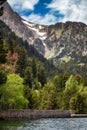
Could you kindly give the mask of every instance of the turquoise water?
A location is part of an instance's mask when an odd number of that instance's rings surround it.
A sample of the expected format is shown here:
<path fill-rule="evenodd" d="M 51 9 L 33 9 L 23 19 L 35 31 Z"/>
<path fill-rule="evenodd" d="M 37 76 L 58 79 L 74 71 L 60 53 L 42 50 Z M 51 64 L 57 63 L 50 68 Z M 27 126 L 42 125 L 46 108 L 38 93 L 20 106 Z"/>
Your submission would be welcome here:
<path fill-rule="evenodd" d="M 0 130 L 87 130 L 87 118 L 56 118 L 52 119 L 41 119 L 37 120 L 25 121 L 0 121 Z"/>

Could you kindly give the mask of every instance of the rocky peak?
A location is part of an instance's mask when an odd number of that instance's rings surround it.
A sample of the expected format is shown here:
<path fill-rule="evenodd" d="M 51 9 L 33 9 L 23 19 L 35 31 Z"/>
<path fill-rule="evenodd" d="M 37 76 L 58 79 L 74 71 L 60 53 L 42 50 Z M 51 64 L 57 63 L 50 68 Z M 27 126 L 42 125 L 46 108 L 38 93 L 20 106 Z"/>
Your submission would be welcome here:
<path fill-rule="evenodd" d="M 10 5 L 6 2 L 3 4 L 4 9 L 4 13 L 2 17 L 0 17 L 0 19 L 8 25 L 11 29 L 13 31 L 17 34 L 16 35 L 23 38 L 23 40 L 26 40 L 26 38 L 29 43 L 32 43 L 29 41 L 34 39 L 36 35 L 31 29 L 27 28 L 23 22 L 22 23 L 22 18 L 15 12 L 11 9 Z"/>

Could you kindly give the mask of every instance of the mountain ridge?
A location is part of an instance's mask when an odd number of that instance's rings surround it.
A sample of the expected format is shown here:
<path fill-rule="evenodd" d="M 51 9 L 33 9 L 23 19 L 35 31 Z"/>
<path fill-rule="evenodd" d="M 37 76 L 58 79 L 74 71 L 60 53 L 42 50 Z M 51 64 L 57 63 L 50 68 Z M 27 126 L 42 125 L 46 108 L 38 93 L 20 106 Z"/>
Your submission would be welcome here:
<path fill-rule="evenodd" d="M 86 71 L 87 65 L 86 56 L 87 58 L 87 25 L 81 22 L 73 22 L 69 21 L 65 23 L 57 23 L 54 25 L 50 25 L 48 26 L 36 24 L 29 22 L 28 22 L 20 17 L 17 13 L 13 11 L 9 4 L 6 1 L 3 5 L 4 9 L 4 13 L 2 17 L 0 18 L 4 23 L 8 25 L 13 32 L 15 32 L 16 35 L 21 38 L 25 41 L 27 41 L 29 45 L 33 45 L 39 53 L 45 57 L 47 59 L 52 61 L 56 67 L 58 66 L 61 70 L 61 67 L 63 71 L 65 70 L 69 73 L 71 69 L 71 73 L 79 73 L 80 69 L 81 70 L 81 74 L 85 69 L 85 75 L 87 75 Z"/>
<path fill-rule="evenodd" d="M 29 22 L 28 22 L 20 17 L 17 13 L 13 11 L 9 4 L 6 2 L 3 4 L 4 8 L 4 13 L 2 17 L 0 19 L 4 22 L 10 27 L 12 31 L 14 31 L 16 35 L 22 38 L 24 39 L 22 40 L 27 40 L 28 43 L 34 45 L 35 47 L 39 52 L 40 53 L 45 57 L 48 59 L 53 57 L 56 56 L 56 46 L 58 46 L 61 38 L 62 36 L 62 34 L 65 30 L 70 31 L 67 29 L 71 27 L 69 26 L 76 25 L 74 26 L 79 26 L 80 23 L 81 26 L 85 26 L 87 25 L 80 22 L 79 23 L 77 22 L 71 22 L 61 23 L 57 23 L 54 25 L 47 26 L 43 25 L 36 24 Z M 86 29 L 87 31 L 87 26 Z M 60 51 L 59 49 L 58 51 Z"/>

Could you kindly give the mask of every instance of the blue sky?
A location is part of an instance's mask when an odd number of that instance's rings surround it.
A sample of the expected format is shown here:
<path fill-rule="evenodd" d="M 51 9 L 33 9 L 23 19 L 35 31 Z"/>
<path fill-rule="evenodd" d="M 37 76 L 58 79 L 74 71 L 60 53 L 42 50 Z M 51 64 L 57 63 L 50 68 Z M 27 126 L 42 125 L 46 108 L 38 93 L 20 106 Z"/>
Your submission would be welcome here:
<path fill-rule="evenodd" d="M 14 10 L 15 11 L 19 13 L 22 18 L 26 19 L 26 20 L 31 22 L 45 25 L 49 25 L 54 24 L 58 22 L 75 21 L 79 22 L 83 22 L 87 24 L 87 0 L 7 0 Z"/>

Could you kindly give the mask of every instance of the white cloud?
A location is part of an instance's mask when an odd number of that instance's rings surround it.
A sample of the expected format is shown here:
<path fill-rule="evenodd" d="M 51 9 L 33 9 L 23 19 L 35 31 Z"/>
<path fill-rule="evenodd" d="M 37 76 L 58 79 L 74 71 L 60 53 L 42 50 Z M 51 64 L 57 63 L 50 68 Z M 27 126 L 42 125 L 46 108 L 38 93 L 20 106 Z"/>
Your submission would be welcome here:
<path fill-rule="evenodd" d="M 35 14 L 33 13 L 34 7 L 39 1 L 40 0 L 18 0 L 20 1 L 16 0 L 8 0 L 9 4 L 14 8 L 14 10 L 18 12 L 18 11 L 23 10 L 21 11 L 25 10 L 26 12 L 26 9 L 31 10 L 32 10 L 32 13 L 28 16 L 21 16 L 28 21 L 35 23 L 42 24 L 46 25 L 53 24 L 56 22 L 58 22 L 58 18 L 53 15 L 52 12 L 46 12 L 48 13 L 44 16 L 38 15 L 40 14 Z"/>
<path fill-rule="evenodd" d="M 16 9 L 20 10 L 24 10 L 29 9 L 30 10 L 34 10 L 34 6 L 40 1 L 38 0 L 8 0 L 9 4 Z"/>
<path fill-rule="evenodd" d="M 34 7 L 39 1 L 40 0 L 8 0 L 8 1 L 13 8 L 15 8 L 15 12 L 16 10 L 18 11 L 22 10 L 23 11 L 30 10 L 33 12 L 28 16 L 21 16 L 25 19 L 34 23 L 43 24 L 45 25 L 54 24 L 57 22 L 75 21 L 82 22 L 86 23 L 87 25 L 87 0 L 51 0 L 53 1 L 49 4 L 48 5 L 46 4 L 44 5 L 48 8 L 50 8 L 50 11 L 45 14 L 45 16 L 41 16 L 40 14 L 35 14 L 33 13 Z M 55 11 L 59 13 L 64 15 L 64 17 L 60 18 L 58 18 L 58 17 L 54 15 Z"/>
<path fill-rule="evenodd" d="M 46 6 L 48 7 L 46 8 L 49 8 L 54 11 L 58 11 L 62 14 L 64 14 L 64 18 L 62 20 L 63 22 L 68 21 L 78 21 L 82 22 L 87 23 L 87 10 L 86 12 L 87 8 L 87 0 L 52 0 L 52 2 Z"/>
<path fill-rule="evenodd" d="M 58 22 L 58 18 L 53 15 L 49 13 L 48 13 L 44 16 L 39 15 L 35 14 L 32 13 L 32 14 L 27 17 L 26 16 L 22 16 L 22 18 L 28 20 L 26 21 L 31 21 L 31 22 L 40 24 L 45 25 L 50 25 L 56 23 L 54 22 Z"/>

